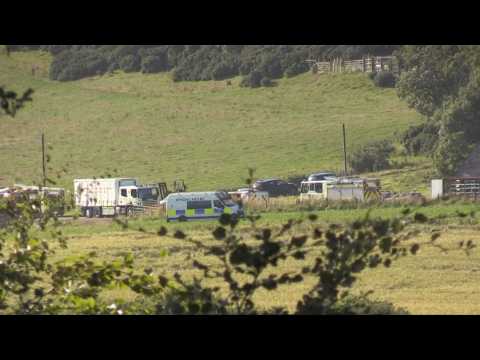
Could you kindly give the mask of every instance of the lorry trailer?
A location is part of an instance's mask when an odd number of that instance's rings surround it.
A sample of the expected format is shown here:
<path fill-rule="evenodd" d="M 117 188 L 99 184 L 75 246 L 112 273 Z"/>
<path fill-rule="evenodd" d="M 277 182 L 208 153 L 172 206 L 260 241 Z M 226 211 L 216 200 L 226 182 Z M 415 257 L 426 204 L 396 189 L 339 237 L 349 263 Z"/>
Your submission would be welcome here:
<path fill-rule="evenodd" d="M 380 188 L 380 181 L 377 179 L 368 179 L 347 177 L 343 178 L 325 177 L 325 180 L 305 181 L 301 183 L 301 191 L 300 200 L 303 201 L 319 200 L 334 201 L 366 201 L 375 199 L 377 200 L 381 199 Z"/>

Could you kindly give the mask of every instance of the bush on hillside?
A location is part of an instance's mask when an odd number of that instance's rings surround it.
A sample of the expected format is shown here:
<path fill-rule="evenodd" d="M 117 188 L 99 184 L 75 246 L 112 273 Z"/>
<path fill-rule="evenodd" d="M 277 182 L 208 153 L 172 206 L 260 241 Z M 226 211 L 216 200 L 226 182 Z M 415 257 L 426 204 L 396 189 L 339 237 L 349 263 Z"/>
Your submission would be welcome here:
<path fill-rule="evenodd" d="M 309 67 L 307 63 L 297 63 L 290 65 L 285 71 L 285 76 L 288 78 L 290 78 L 301 74 L 309 71 Z"/>
<path fill-rule="evenodd" d="M 51 65 L 50 72 L 50 77 L 55 80 L 64 81 L 70 81 L 92 76 L 104 74 L 108 68 L 108 64 L 105 58 L 99 54 L 93 51 L 84 51 L 80 53 L 71 51 L 64 51 L 55 57 Z"/>
<path fill-rule="evenodd" d="M 432 154 L 438 142 L 439 136 L 439 126 L 434 123 L 429 122 L 416 126 L 412 126 L 402 135 L 401 142 L 404 147 L 408 155 Z"/>
<path fill-rule="evenodd" d="M 264 77 L 261 81 L 261 86 L 264 87 L 273 87 L 275 84 L 270 78 L 266 77 Z"/>
<path fill-rule="evenodd" d="M 394 88 L 396 84 L 396 79 L 394 74 L 390 72 L 381 72 L 376 74 L 374 78 L 374 82 L 377 87 L 386 88 Z"/>
<path fill-rule="evenodd" d="M 272 55 L 266 55 L 262 60 L 258 68 L 258 72 L 259 71 L 265 76 L 263 77 L 267 77 L 271 79 L 277 79 L 282 77 L 283 75 L 283 71 L 280 60 L 279 58 Z"/>
<path fill-rule="evenodd" d="M 358 173 L 380 171 L 389 168 L 390 165 L 389 160 L 394 151 L 393 145 L 387 141 L 381 141 L 373 143 L 367 145 L 361 149 L 353 153 L 350 161 L 350 165 L 353 171 Z"/>
<path fill-rule="evenodd" d="M 124 57 L 123 57 L 120 62 L 119 64 L 121 69 L 122 70 L 127 73 L 140 71 L 141 65 L 139 56 L 135 55 L 128 55 Z"/>
<path fill-rule="evenodd" d="M 337 303 L 331 307 L 326 309 L 325 314 L 328 315 L 409 315 L 408 311 L 402 308 L 398 308 L 391 303 L 377 300 L 372 300 L 364 296 L 349 296 L 344 299 L 342 299 Z M 312 300 L 304 310 L 303 314 L 311 315 L 318 314 L 318 309 L 322 309 L 322 304 L 317 304 Z"/>
<path fill-rule="evenodd" d="M 253 64 L 251 63 L 244 63 L 240 65 L 239 70 L 240 75 L 245 76 L 249 75 L 253 70 Z"/>
<path fill-rule="evenodd" d="M 212 79 L 217 81 L 222 80 L 224 80 L 232 77 L 236 75 L 237 74 L 235 68 L 230 64 L 223 62 L 222 62 L 212 67 L 211 74 Z"/>
<path fill-rule="evenodd" d="M 261 86 L 261 83 L 263 78 L 262 74 L 258 71 L 257 72 L 256 70 L 251 72 L 248 76 L 246 76 L 242 79 L 241 86 L 244 87 L 257 88 Z"/>
<path fill-rule="evenodd" d="M 145 74 L 156 73 L 163 72 L 161 71 L 166 71 L 168 68 L 168 60 L 165 54 L 161 55 L 151 55 L 147 56 L 141 60 L 141 72 Z"/>
<path fill-rule="evenodd" d="M 367 74 L 367 75 L 370 80 L 374 81 L 375 77 L 377 76 L 377 72 L 371 72 Z"/>

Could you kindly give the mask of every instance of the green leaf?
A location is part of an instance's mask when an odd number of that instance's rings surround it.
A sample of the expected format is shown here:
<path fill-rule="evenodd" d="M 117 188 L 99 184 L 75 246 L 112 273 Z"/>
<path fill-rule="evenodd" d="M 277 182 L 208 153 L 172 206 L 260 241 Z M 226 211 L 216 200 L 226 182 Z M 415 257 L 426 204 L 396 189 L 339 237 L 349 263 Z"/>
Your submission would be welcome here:
<path fill-rule="evenodd" d="M 306 252 L 302 251 L 299 251 L 295 252 L 292 256 L 297 260 L 305 260 L 305 258 Z"/>
<path fill-rule="evenodd" d="M 223 248 L 216 246 L 209 248 L 209 254 L 211 254 L 217 256 L 223 256 L 227 253 L 226 252 Z"/>
<path fill-rule="evenodd" d="M 262 286 L 267 290 L 271 291 L 277 289 L 278 285 L 276 281 L 273 277 L 268 277 L 270 278 L 266 279 L 262 282 Z"/>
<path fill-rule="evenodd" d="M 159 257 L 162 258 L 167 257 L 169 254 L 167 250 L 166 249 L 162 249 L 161 251 L 160 249 Z"/>
<path fill-rule="evenodd" d="M 250 249 L 244 244 L 242 244 L 233 251 L 230 255 L 230 262 L 234 265 L 239 265 L 245 263 L 249 261 L 251 257 Z"/>
<path fill-rule="evenodd" d="M 392 245 L 392 239 L 388 237 L 386 238 L 382 238 L 380 242 L 379 246 L 382 252 L 385 253 L 390 252 Z"/>
<path fill-rule="evenodd" d="M 161 237 L 166 236 L 168 234 L 168 230 L 164 227 L 163 226 L 158 230 L 157 235 Z"/>
<path fill-rule="evenodd" d="M 169 282 L 168 278 L 165 277 L 161 275 L 160 277 L 159 275 L 159 282 L 161 286 L 165 288 L 165 286 L 166 288 Z"/>
<path fill-rule="evenodd" d="M 420 213 L 416 213 L 414 216 L 414 221 L 418 223 L 424 223 L 428 222 L 428 219 L 424 214 Z"/>
<path fill-rule="evenodd" d="M 439 237 L 440 239 L 441 235 L 440 233 L 434 233 L 433 235 L 432 233 L 431 240 L 433 242 L 435 242 Z"/>
<path fill-rule="evenodd" d="M 181 240 L 186 239 L 186 234 L 179 230 L 177 230 L 174 235 L 174 238 L 179 239 Z"/>
<path fill-rule="evenodd" d="M 193 267 L 194 267 L 200 270 L 205 271 L 209 269 L 208 266 L 207 266 L 203 264 L 198 261 L 195 260 L 193 263 Z"/>
<path fill-rule="evenodd" d="M 414 244 L 410 249 L 410 251 L 412 255 L 416 255 L 420 248 L 420 245 L 416 244 Z"/>
<path fill-rule="evenodd" d="M 306 236 L 301 236 L 297 237 L 293 237 L 291 241 L 291 244 L 296 247 L 299 248 L 305 245 L 308 239 L 308 237 Z"/>
<path fill-rule="evenodd" d="M 232 222 L 232 216 L 229 214 L 222 214 L 222 215 L 219 220 L 220 224 L 224 226 L 227 226 L 231 224 Z"/>
<path fill-rule="evenodd" d="M 280 251 L 281 250 L 280 245 L 276 243 L 269 242 L 261 245 L 261 248 L 263 252 L 265 257 L 268 258 L 277 255 Z"/>
<path fill-rule="evenodd" d="M 226 235 L 226 229 L 222 227 L 218 227 L 212 234 L 216 240 L 221 240 L 225 239 Z"/>

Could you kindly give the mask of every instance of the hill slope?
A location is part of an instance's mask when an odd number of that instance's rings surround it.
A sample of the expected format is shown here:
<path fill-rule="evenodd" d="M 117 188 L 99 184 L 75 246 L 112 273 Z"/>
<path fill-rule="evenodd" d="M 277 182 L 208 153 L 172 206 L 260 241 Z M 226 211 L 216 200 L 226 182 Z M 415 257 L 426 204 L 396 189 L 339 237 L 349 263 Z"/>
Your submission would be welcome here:
<path fill-rule="evenodd" d="M 392 137 L 395 131 L 400 131 L 419 121 L 418 116 L 397 98 L 395 90 L 375 88 L 364 74 L 317 76 L 306 74 L 290 79 L 281 79 L 277 87 L 252 90 L 238 87 L 239 79 L 233 79 L 231 87 L 225 82 L 195 82 L 173 83 L 167 74 L 144 75 L 123 73 L 66 83 L 48 81 L 49 54 L 37 52 L 12 53 L 10 59 L 0 53 L 0 84 L 19 91 L 31 86 L 35 91 L 34 102 L 12 119 L 4 117 L 0 122 L 0 176 L 8 181 L 31 182 L 41 176 L 40 134 L 44 130 L 50 147 L 51 165 L 56 171 L 66 167 L 68 173 L 63 175 L 59 184 L 70 187 L 72 178 L 114 174 L 139 177 L 143 181 L 185 179 L 191 190 L 224 188 L 242 185 L 249 167 L 256 168 L 257 177 L 285 177 L 305 174 L 324 169 L 338 170 L 342 167 L 341 123 L 345 123 L 348 130 L 348 147 L 353 149 L 370 141 Z M 30 64 L 36 64 L 41 68 L 33 78 Z"/>

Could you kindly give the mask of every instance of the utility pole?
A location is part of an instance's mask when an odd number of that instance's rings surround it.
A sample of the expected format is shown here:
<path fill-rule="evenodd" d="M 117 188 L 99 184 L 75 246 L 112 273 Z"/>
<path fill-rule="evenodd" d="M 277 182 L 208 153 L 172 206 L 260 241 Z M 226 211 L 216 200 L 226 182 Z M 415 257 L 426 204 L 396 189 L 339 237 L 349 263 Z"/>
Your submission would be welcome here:
<path fill-rule="evenodd" d="M 345 124 L 343 124 L 343 138 L 344 156 L 344 164 L 345 176 L 349 175 L 348 174 L 347 161 L 347 156 L 346 139 L 346 133 Z"/>
<path fill-rule="evenodd" d="M 43 176 L 43 186 L 46 187 L 46 170 L 45 145 L 45 136 L 43 132 L 41 137 L 42 147 L 42 158 Z"/>

